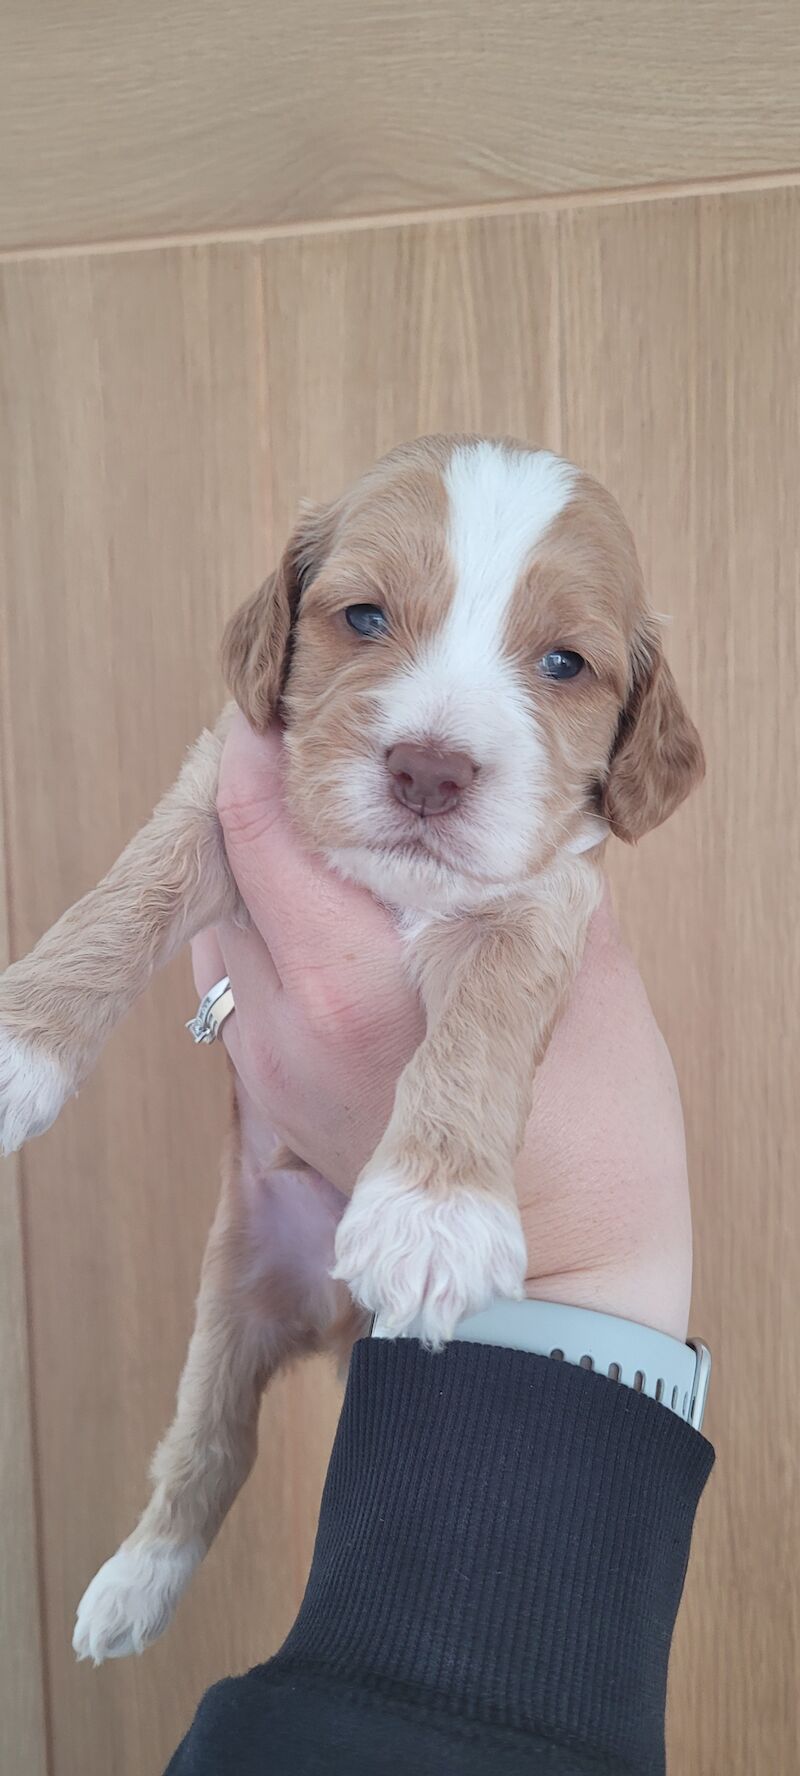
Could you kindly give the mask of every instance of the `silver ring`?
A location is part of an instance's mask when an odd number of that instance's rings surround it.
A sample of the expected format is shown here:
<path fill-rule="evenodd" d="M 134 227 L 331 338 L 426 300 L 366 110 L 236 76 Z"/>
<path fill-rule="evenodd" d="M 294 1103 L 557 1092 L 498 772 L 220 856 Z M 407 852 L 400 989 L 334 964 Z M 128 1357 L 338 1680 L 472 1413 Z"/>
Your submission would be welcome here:
<path fill-rule="evenodd" d="M 210 1044 L 217 1039 L 224 1021 L 236 1007 L 229 978 L 225 976 L 209 989 L 201 1001 L 194 1017 L 186 1023 L 186 1027 L 191 1034 L 195 1043 Z"/>

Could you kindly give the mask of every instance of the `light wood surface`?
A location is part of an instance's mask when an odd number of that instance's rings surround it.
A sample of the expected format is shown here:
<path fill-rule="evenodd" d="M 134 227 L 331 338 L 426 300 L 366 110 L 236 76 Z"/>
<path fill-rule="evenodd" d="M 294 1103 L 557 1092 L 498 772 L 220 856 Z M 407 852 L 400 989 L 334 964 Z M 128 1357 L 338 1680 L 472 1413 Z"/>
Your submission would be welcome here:
<path fill-rule="evenodd" d="M 3 1162 L 0 1177 L 0 1771 L 23 1770 L 26 1776 L 46 1776 L 45 1680 L 40 1625 L 40 1605 L 29 1370 L 20 1157 Z M 5 842 L 5 785 L 0 771 L 0 971 L 10 959 L 7 856 Z M 0 604 L 0 742 L 2 738 L 2 709 L 8 706 L 7 685 L 8 650 L 5 644 L 3 610 Z M 8 759 L 7 745 L 3 742 L 3 758 Z"/>
<path fill-rule="evenodd" d="M 709 748 L 710 778 L 702 793 L 633 856 L 618 850 L 612 867 L 625 919 L 675 1054 L 686 1107 L 698 1235 L 695 1326 L 714 1344 L 716 1367 L 709 1422 L 720 1460 L 701 1513 L 674 1665 L 670 1737 L 675 1776 L 742 1776 L 797 1768 L 798 1339 L 799 1225 L 792 1175 L 797 1151 L 797 946 L 792 924 L 798 896 L 797 522 L 800 192 L 424 225 L 242 245 L 34 261 L 3 267 L 4 590 L 9 654 L 9 866 L 18 950 L 94 879 L 144 815 L 220 694 L 214 662 L 222 618 L 271 561 L 301 494 L 330 494 L 395 439 L 437 426 L 515 432 L 568 450 L 610 482 L 634 521 L 656 605 L 674 617 L 667 646 Z M 69 1648 L 72 1609 L 88 1576 L 129 1527 L 144 1496 L 146 1459 L 169 1414 L 215 1189 L 215 1151 L 226 1109 L 219 1057 L 192 1051 L 179 1026 L 194 997 L 187 969 L 164 978 L 113 1042 L 96 1076 L 52 1132 L 25 1152 L 30 1317 L 53 1756 L 49 1776 L 158 1776 L 206 1682 L 267 1655 L 288 1625 L 302 1589 L 338 1393 L 322 1366 L 297 1370 L 266 1406 L 259 1467 L 166 1640 L 139 1662 L 76 1670 Z"/>
<path fill-rule="evenodd" d="M 247 0 L 143 0 L 123 7 L 106 0 L 49 0 L 45 15 L 28 0 L 6 0 L 0 30 L 0 246 L 45 245 L 344 217 L 679 180 L 785 170 L 800 165 L 800 41 L 795 0 L 647 0 L 539 0 L 534 6 L 519 0 L 403 0 L 295 0 L 292 5 L 259 5 Z"/>
<path fill-rule="evenodd" d="M 797 695 L 800 558 L 798 383 L 800 375 L 800 193 L 638 207 L 566 220 L 561 233 L 565 448 L 611 484 L 634 523 L 656 608 L 674 615 L 668 647 L 707 744 L 708 777 L 703 790 L 633 856 L 617 851 L 613 866 L 619 902 L 678 1067 L 686 1115 L 696 1231 L 695 1329 L 710 1343 L 716 1359 L 707 1426 L 719 1459 L 701 1514 L 672 1670 L 671 1746 L 674 1772 L 713 1776 L 800 1769 L 800 1564 L 800 1321 L 800 1224 L 796 1185 L 800 1132 L 798 1053 L 800 854 L 800 716 Z"/>
<path fill-rule="evenodd" d="M 124 263 L 42 264 L 5 272 L 5 402 L 15 421 L 1 465 L 10 522 L 6 527 L 12 759 L 10 822 L 16 949 L 23 950 L 63 907 L 97 878 L 173 776 L 185 746 L 220 703 L 216 647 L 225 615 L 262 574 L 269 553 L 266 446 L 260 374 L 260 267 L 250 253 L 227 250 L 148 255 Z M 228 1094 L 220 1056 L 192 1050 L 181 1023 L 197 1001 L 186 966 L 162 980 L 116 1039 L 95 1078 L 52 1133 L 24 1152 L 29 1222 L 29 1289 L 53 1735 L 51 1776 L 143 1776 L 161 1771 L 206 1685 L 222 1670 L 244 1666 L 281 1636 L 302 1590 L 337 1399 L 332 1383 L 303 1378 L 292 1394 L 277 1389 L 265 1418 L 265 1453 L 248 1501 L 206 1568 L 171 1646 L 97 1674 L 75 1664 L 69 1647 L 74 1606 L 93 1571 L 132 1525 L 145 1498 L 148 1456 L 169 1419 L 191 1322 L 200 1259 L 217 1192 L 217 1156 Z"/>
<path fill-rule="evenodd" d="M 325 236 L 270 243 L 261 253 L 264 300 L 264 368 L 268 421 L 272 436 L 271 493 L 276 535 L 285 535 L 293 520 L 298 494 L 311 488 L 323 498 L 343 487 L 396 441 L 436 430 L 512 432 L 546 438 L 558 424 L 555 227 L 548 218 L 513 217 L 377 230 L 343 237 Z"/>

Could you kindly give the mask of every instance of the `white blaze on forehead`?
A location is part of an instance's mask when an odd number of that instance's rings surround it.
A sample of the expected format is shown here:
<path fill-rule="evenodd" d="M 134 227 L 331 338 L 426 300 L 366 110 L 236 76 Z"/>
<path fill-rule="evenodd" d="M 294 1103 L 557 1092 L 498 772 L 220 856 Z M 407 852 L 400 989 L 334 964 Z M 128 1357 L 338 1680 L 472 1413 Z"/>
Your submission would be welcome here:
<path fill-rule="evenodd" d="M 429 736 L 466 748 L 481 763 L 498 757 L 515 740 L 526 739 L 529 755 L 536 739 L 527 698 L 510 661 L 503 654 L 503 634 L 517 582 L 537 545 L 571 497 L 578 472 L 548 451 L 526 452 L 483 442 L 455 448 L 444 475 L 449 507 L 448 542 L 453 567 L 454 593 L 440 628 L 405 671 L 395 677 L 381 699 L 384 731 L 387 739 Z"/>
<path fill-rule="evenodd" d="M 449 614 L 448 629 L 454 634 L 473 636 L 477 644 L 497 647 L 517 581 L 537 544 L 571 498 L 577 476 L 574 468 L 547 451 L 515 451 L 487 442 L 455 449 L 445 475 L 450 510 L 449 541 L 456 572 L 455 602 Z"/>

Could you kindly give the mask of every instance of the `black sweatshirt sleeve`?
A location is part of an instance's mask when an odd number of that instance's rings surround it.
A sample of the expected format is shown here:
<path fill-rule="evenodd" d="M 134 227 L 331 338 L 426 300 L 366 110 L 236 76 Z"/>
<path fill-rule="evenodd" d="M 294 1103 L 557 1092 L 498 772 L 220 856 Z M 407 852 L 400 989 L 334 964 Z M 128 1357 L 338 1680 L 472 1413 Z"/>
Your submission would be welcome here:
<path fill-rule="evenodd" d="M 357 1343 L 324 1493 L 312 1570 L 298 1618 L 280 1653 L 245 1676 L 222 1681 L 208 1693 L 166 1776 L 499 1776 L 658 1776 L 664 1769 L 664 1716 L 668 1653 L 684 1578 L 695 1511 L 714 1458 L 709 1444 L 664 1406 L 591 1372 L 528 1354 L 456 1342 L 434 1356 L 412 1340 Z"/>

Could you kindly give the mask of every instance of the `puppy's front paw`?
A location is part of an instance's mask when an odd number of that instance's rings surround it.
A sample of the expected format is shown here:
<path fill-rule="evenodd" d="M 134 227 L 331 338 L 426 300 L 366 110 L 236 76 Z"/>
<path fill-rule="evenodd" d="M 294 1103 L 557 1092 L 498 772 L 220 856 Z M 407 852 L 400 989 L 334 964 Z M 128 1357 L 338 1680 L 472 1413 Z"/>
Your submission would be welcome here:
<path fill-rule="evenodd" d="M 72 1646 L 79 1659 L 91 1658 L 96 1666 L 106 1659 L 142 1652 L 163 1633 L 205 1549 L 197 1542 L 177 1544 L 161 1538 L 124 1546 L 99 1569 L 79 1604 Z"/>
<path fill-rule="evenodd" d="M 399 1334 L 412 1331 L 433 1349 L 450 1339 L 460 1318 L 485 1308 L 494 1298 L 521 1298 L 526 1270 L 526 1247 L 515 1204 L 489 1192 L 464 1186 L 445 1191 L 422 1185 L 401 1173 L 364 1174 L 337 1231 L 335 1277 L 347 1282 L 356 1301 L 380 1315 L 390 1329 Z"/>
<path fill-rule="evenodd" d="M 43 1133 L 54 1121 L 74 1088 L 63 1067 L 38 1044 L 19 1039 L 0 1025 L 0 1153 L 12 1154 L 30 1137 Z"/>

